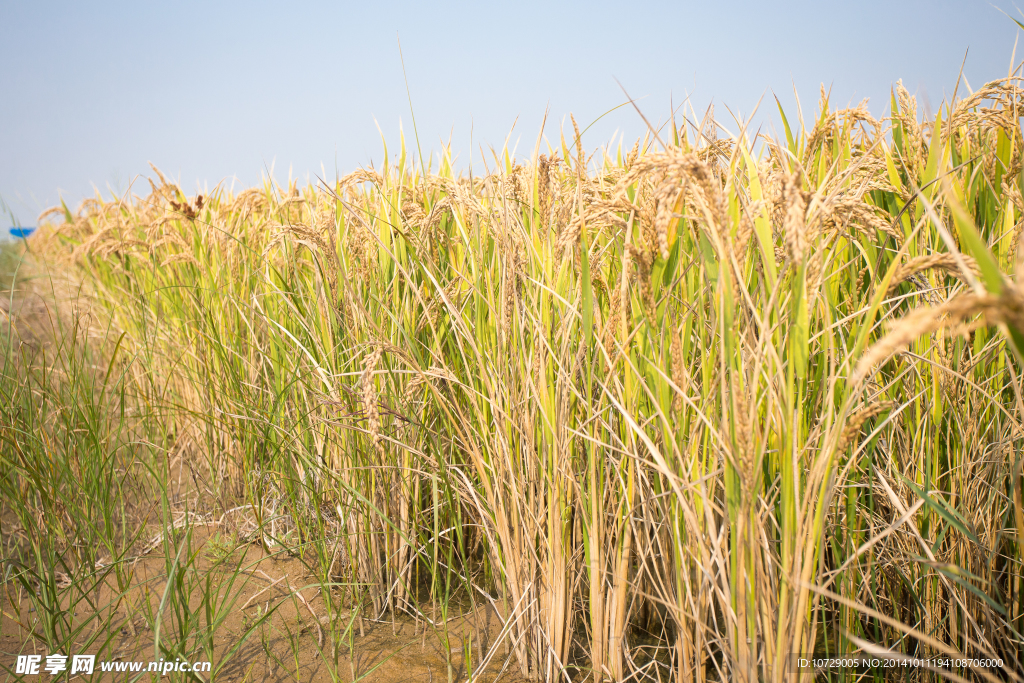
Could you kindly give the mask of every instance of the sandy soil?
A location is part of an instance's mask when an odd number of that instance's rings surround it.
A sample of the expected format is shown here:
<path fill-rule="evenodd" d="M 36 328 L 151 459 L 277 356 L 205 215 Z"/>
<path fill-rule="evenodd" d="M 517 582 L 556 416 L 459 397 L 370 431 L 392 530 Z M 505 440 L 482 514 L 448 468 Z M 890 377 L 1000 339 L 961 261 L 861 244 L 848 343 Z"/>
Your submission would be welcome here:
<path fill-rule="evenodd" d="M 203 675 L 202 680 L 235 681 L 343 681 L 362 680 L 398 683 L 405 681 L 449 681 L 441 629 L 425 628 L 407 616 L 384 615 L 379 621 L 369 614 L 361 619 L 345 608 L 333 616 L 339 633 L 351 622 L 354 638 L 337 643 L 331 635 L 330 618 L 316 581 L 299 559 L 270 552 L 255 542 L 239 549 L 231 560 L 241 559 L 245 569 L 239 573 L 233 588 L 237 602 L 214 636 L 212 666 L 220 668 L 215 679 Z M 96 605 L 119 605 L 98 639 L 111 638 L 111 645 L 96 660 L 154 662 L 155 633 L 145 615 L 156 613 L 167 585 L 167 568 L 163 551 L 157 548 L 129 563 L 132 586 L 118 602 L 112 572 L 95 595 Z M 512 662 L 507 666 L 502 644 L 494 645 L 501 626 L 492 608 L 479 607 L 450 617 L 448 625 L 453 681 L 468 681 L 464 645 L 471 647 L 470 662 L 474 669 L 493 646 L 496 650 L 491 663 L 477 680 L 521 681 Z M 51 654 L 33 632 L 41 631 L 40 620 L 22 586 L 7 581 L 0 604 L 0 665 L 13 670 L 17 654 Z M 228 570 L 215 568 L 207 546 L 190 569 L 223 583 L 234 570 L 234 560 Z M 87 624 L 78 642 L 88 641 L 97 630 L 93 618 L 80 604 L 72 619 L 74 625 Z M 92 676 L 76 676 L 72 680 L 130 680 L 128 673 L 97 673 Z M 213 530 L 196 530 L 192 541 L 200 546 L 217 537 Z M 164 639 L 174 633 L 175 617 L 169 614 L 161 621 Z M 273 616 L 252 630 L 250 625 L 272 608 Z M 192 597 L 194 615 L 203 612 L 198 591 Z M 63 654 L 90 654 L 99 651 L 95 645 Z M 170 674 L 166 680 L 190 680 L 182 674 Z M 232 653 L 246 632 L 247 636 L 242 646 Z M 425 614 L 430 615 L 432 608 L 422 605 Z"/>

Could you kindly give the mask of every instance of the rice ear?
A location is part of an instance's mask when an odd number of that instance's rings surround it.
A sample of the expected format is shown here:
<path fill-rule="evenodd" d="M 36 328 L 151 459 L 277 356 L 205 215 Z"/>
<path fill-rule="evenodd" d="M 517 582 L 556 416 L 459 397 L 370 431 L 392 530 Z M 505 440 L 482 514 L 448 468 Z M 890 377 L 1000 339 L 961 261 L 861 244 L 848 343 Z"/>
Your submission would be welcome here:
<path fill-rule="evenodd" d="M 898 268 L 891 281 L 888 289 L 889 293 L 893 292 L 901 283 L 926 270 L 933 269 L 941 270 L 966 282 L 968 282 L 953 254 L 939 253 L 916 257 L 909 260 Z M 976 260 L 965 254 L 962 258 L 972 275 L 979 276 L 980 272 Z"/>
<path fill-rule="evenodd" d="M 1000 310 L 1001 298 L 988 294 L 963 294 L 939 306 L 916 309 L 895 323 L 891 330 L 880 340 L 866 350 L 857 365 L 852 378 L 855 383 L 861 383 L 875 366 L 886 360 L 895 353 L 903 351 L 917 338 L 944 328 L 958 325 L 968 318 L 981 314 L 990 319 L 1001 319 Z"/>
<path fill-rule="evenodd" d="M 808 247 L 808 239 L 806 221 L 806 205 L 801 188 L 800 172 L 796 171 L 786 179 L 783 194 L 786 210 L 784 222 L 784 234 L 789 258 L 795 263 L 802 262 Z"/>
<path fill-rule="evenodd" d="M 371 442 L 375 448 L 379 446 L 381 441 L 380 430 L 380 415 L 377 400 L 377 393 L 374 378 L 377 366 L 381 358 L 382 352 L 380 347 L 376 346 L 364 363 L 364 369 L 360 379 L 360 396 L 367 419 L 367 430 L 370 436 Z"/>
<path fill-rule="evenodd" d="M 851 414 L 843 431 L 840 438 L 839 445 L 837 450 L 842 451 L 854 441 L 858 435 L 864 423 L 868 420 L 888 410 L 894 405 L 892 401 L 876 401 L 858 410 Z"/>

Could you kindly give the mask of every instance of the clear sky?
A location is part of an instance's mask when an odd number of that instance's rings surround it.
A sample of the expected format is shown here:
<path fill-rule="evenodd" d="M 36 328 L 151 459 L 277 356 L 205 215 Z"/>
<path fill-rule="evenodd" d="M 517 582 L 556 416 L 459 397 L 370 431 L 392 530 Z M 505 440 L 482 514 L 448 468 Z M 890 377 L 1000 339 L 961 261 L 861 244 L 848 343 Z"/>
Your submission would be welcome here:
<path fill-rule="evenodd" d="M 623 2 L 288 2 L 0 2 L 0 196 L 22 224 L 32 224 L 40 211 L 64 197 L 73 208 L 87 195 L 124 191 L 154 164 L 191 192 L 223 182 L 241 190 L 271 171 L 278 182 L 347 172 L 383 159 L 382 132 L 389 145 L 396 145 L 401 125 L 411 146 L 415 141 L 398 42 L 400 38 L 420 142 L 426 155 L 450 139 L 460 167 L 483 171 L 480 146 L 501 148 L 509 132 L 521 155 L 530 155 L 546 108 L 551 109 L 545 134 L 554 144 L 571 111 L 583 127 L 625 100 L 617 78 L 652 121 L 663 121 L 686 98 L 699 116 L 713 100 L 719 120 L 730 122 L 727 107 L 748 117 L 764 94 L 758 121 L 780 129 L 772 93 L 777 94 L 791 118 L 796 116 L 794 84 L 808 117 L 816 107 L 820 83 L 831 88 L 833 104 L 855 104 L 866 97 L 875 116 L 887 115 L 889 88 L 898 79 L 933 108 L 953 90 L 966 51 L 965 75 L 972 89 L 1008 73 L 1018 30 L 998 8 L 1024 21 L 1011 0 L 909 1 L 901 0 L 738 2 L 628 0 Z M 629 145 L 645 131 L 639 116 L 628 106 L 605 117 L 586 133 L 583 144 L 592 150 L 622 135 Z"/>

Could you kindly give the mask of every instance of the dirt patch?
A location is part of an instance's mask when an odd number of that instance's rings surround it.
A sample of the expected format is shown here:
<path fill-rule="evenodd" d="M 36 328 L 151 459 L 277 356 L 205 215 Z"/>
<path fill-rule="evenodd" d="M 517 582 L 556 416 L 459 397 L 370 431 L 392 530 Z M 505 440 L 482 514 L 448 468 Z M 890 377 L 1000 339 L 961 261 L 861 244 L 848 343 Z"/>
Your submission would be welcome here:
<path fill-rule="evenodd" d="M 501 621 L 491 607 L 480 606 L 449 616 L 446 624 L 432 624 L 404 615 L 364 613 L 352 607 L 330 608 L 318 581 L 299 558 L 252 543 L 227 548 L 219 531 L 212 526 L 196 526 L 168 542 L 171 553 L 163 545 L 131 559 L 126 570 L 130 588 L 119 590 L 115 573 L 108 567 L 97 567 L 98 586 L 92 593 L 92 604 L 101 608 L 91 613 L 82 599 L 73 606 L 75 589 L 65 584 L 59 610 L 41 614 L 38 595 L 34 601 L 24 586 L 6 582 L 0 624 L 0 664 L 13 673 L 17 655 L 50 655 L 41 634 L 43 620 L 67 619 L 66 631 L 80 630 L 81 636 L 61 654 L 97 654 L 97 662 L 136 662 L 173 661 L 175 652 L 188 648 L 190 661 L 210 661 L 216 677 L 201 676 L 201 680 L 242 681 L 360 681 L 469 681 L 468 668 L 481 680 L 520 681 L 500 642 Z M 166 566 L 175 546 L 194 555 L 187 567 Z M 127 673 L 97 673 L 81 680 L 129 680 Z M 170 680 L 196 680 L 172 671 Z M 419 606 L 426 617 L 434 609 L 426 604 Z M 490 654 L 490 664 L 481 670 L 478 665 Z M 445 625 L 451 654 L 445 652 Z M 338 605 L 339 597 L 336 593 L 329 602 Z M 212 633 L 205 632 L 211 621 L 215 625 Z M 158 636 L 164 645 L 163 651 L 156 646 Z"/>

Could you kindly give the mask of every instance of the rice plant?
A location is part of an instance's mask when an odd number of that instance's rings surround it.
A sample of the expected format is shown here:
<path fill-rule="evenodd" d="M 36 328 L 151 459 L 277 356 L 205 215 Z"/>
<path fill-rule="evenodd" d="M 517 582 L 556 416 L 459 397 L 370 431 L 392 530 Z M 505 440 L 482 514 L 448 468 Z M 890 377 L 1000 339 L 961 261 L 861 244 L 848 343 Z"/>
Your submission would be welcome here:
<path fill-rule="evenodd" d="M 796 653 L 897 652 L 910 657 L 1001 658 L 1001 669 L 902 670 L 912 680 L 1021 680 L 1024 615 L 1021 352 L 1024 348 L 1024 212 L 1020 78 L 1013 74 L 923 116 L 901 83 L 893 91 L 890 117 L 877 121 L 864 106 L 836 110 L 824 92 L 809 125 L 778 112 L 785 136 L 751 135 L 742 121 L 676 119 L 632 147 L 585 153 L 578 128 L 549 146 L 542 130 L 528 159 L 495 149 L 482 177 L 456 172 L 448 149 L 425 167 L 402 145 L 379 166 L 306 187 L 267 182 L 234 196 L 222 188 L 192 198 L 155 169 L 149 195 L 52 209 L 32 248 L 79 274 L 134 359 L 123 380 L 161 412 L 163 428 L 225 498 L 253 506 L 261 544 L 273 550 L 293 533 L 324 584 L 345 587 L 344 602 L 373 619 L 407 613 L 444 643 L 450 680 L 458 664 L 475 681 L 490 663 L 509 660 L 520 676 L 546 680 L 780 681 L 815 676 L 792 665 Z M 448 632 L 450 608 L 471 604 L 494 610 L 502 636 L 485 651 Z M 891 675 L 877 671 L 818 672 L 832 679 Z"/>

